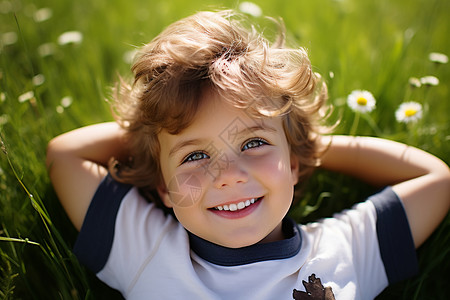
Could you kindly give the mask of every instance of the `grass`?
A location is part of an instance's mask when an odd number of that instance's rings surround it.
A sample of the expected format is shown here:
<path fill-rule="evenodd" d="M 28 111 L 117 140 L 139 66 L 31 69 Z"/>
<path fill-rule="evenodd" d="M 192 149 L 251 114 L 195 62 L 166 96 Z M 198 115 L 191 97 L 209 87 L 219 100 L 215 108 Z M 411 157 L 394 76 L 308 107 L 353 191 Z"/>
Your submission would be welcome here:
<path fill-rule="evenodd" d="M 78 263 L 71 251 L 76 235 L 51 187 L 44 164 L 46 145 L 51 138 L 63 132 L 84 125 L 111 120 L 107 99 L 118 74 L 129 76 L 129 65 L 123 58 L 125 53 L 148 41 L 169 23 L 199 10 L 219 7 L 216 1 L 150 1 L 88 0 L 70 1 L 48 0 L 2 0 L 0 6 L 0 196 L 0 299 L 120 299 L 119 295 L 102 284 Z M 371 114 L 361 116 L 355 134 L 374 135 L 408 143 L 428 151 L 450 163 L 450 135 L 448 117 L 450 110 L 449 91 L 450 73 L 449 64 L 437 64 L 427 60 L 430 52 L 450 54 L 449 25 L 447 18 L 450 2 L 445 0 L 366 0 L 327 0 L 303 1 L 267 0 L 258 2 L 266 15 L 283 17 L 293 44 L 307 47 L 316 71 L 322 74 L 329 87 L 330 102 L 336 107 L 331 120 L 341 119 L 336 133 L 349 133 L 356 116 L 346 105 L 346 97 L 354 89 L 370 90 L 377 100 L 377 107 Z M 388 288 L 377 299 L 450 299 L 450 292 L 447 286 L 450 270 L 450 219 L 448 216 L 430 239 L 419 249 L 420 275 Z M 349 206 L 371 192 L 371 188 L 350 178 L 319 171 L 310 181 L 303 199 L 291 213 L 298 220 L 311 220 L 328 215 Z M 400 103 L 411 100 L 419 102 L 424 106 L 424 116 L 418 123 L 406 125 L 396 122 L 394 113 Z M 407 83 L 410 77 L 419 77 L 434 75 L 440 80 L 439 85 L 413 88 Z M 59 35 L 68 31 L 82 32 L 82 43 L 61 45 L 57 43 Z M 221 1 L 220 7 L 237 7 L 237 1 Z M 265 26 L 270 23 L 259 18 L 253 18 Z M 269 26 L 266 31 L 269 36 L 274 28 Z"/>

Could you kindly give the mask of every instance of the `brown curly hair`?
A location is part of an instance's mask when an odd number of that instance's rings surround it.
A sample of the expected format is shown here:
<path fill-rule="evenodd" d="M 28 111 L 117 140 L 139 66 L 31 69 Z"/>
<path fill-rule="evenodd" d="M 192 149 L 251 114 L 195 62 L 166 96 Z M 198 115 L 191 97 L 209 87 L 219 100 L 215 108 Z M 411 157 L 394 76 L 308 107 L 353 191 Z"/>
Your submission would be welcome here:
<path fill-rule="evenodd" d="M 139 51 L 132 69 L 134 76 L 134 81 L 130 86 L 122 80 L 115 94 L 113 109 L 117 121 L 127 132 L 126 136 L 132 156 L 132 164 L 120 164 L 119 172 L 110 165 L 111 174 L 119 181 L 132 184 L 138 187 L 142 193 L 163 207 L 161 202 L 151 194 L 161 181 L 158 133 L 163 129 L 172 134 L 177 134 L 187 127 L 192 121 L 199 105 L 200 95 L 205 88 L 211 88 L 236 107 L 247 110 L 255 118 L 282 116 L 284 130 L 293 155 L 299 158 L 301 177 L 308 175 L 317 162 L 318 156 L 316 139 L 320 131 L 319 120 L 327 95 L 326 85 L 312 69 L 305 49 L 291 49 L 284 46 L 285 40 L 284 27 L 282 21 L 275 21 L 280 30 L 275 42 L 271 43 L 252 26 L 247 26 L 247 21 L 245 17 L 233 11 L 220 11 L 218 12 L 200 12 L 172 24 Z"/>

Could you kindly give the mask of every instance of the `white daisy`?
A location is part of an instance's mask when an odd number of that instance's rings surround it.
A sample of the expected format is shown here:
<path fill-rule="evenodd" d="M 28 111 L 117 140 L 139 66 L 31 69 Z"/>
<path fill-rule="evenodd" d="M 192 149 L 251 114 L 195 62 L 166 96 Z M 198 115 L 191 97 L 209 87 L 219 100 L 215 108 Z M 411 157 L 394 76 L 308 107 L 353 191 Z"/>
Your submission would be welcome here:
<path fill-rule="evenodd" d="M 433 62 L 438 63 L 444 64 L 448 63 L 448 56 L 444 54 L 435 52 L 433 52 L 429 54 L 429 60 Z"/>
<path fill-rule="evenodd" d="M 55 53 L 55 48 L 56 50 L 55 44 L 51 43 L 46 43 L 41 45 L 36 49 L 41 57 L 44 57 L 52 55 Z"/>
<path fill-rule="evenodd" d="M 34 20 L 39 23 L 42 22 L 43 22 L 51 18 L 53 14 L 53 12 L 51 8 L 41 8 L 34 13 Z"/>
<path fill-rule="evenodd" d="M 126 51 L 123 55 L 123 61 L 128 64 L 132 64 L 134 60 L 134 59 L 138 53 L 138 50 L 134 49 L 132 50 Z"/>
<path fill-rule="evenodd" d="M 14 6 L 13 8 L 13 4 L 9 1 L 1 1 L 0 4 L 0 13 L 5 14 L 9 14 L 7 13 L 13 12 Z"/>
<path fill-rule="evenodd" d="M 29 91 L 23 94 L 18 97 L 18 101 L 21 103 L 25 102 L 32 99 L 34 97 L 34 93 L 33 91 Z"/>
<path fill-rule="evenodd" d="M 439 79 L 437 77 L 433 76 L 425 76 L 421 78 L 420 77 L 420 81 L 422 85 L 436 86 L 439 85 Z"/>
<path fill-rule="evenodd" d="M 72 97 L 68 96 L 66 96 L 61 99 L 61 105 L 63 108 L 67 108 L 68 107 L 72 104 L 73 101 Z"/>
<path fill-rule="evenodd" d="M 419 103 L 411 101 L 412 102 L 406 102 L 401 104 L 395 113 L 396 118 L 398 122 L 407 123 L 412 123 L 416 122 L 420 119 L 422 118 L 422 105 Z"/>
<path fill-rule="evenodd" d="M 83 39 L 83 35 L 81 32 L 77 31 L 69 31 L 62 34 L 58 37 L 58 44 L 61 45 L 71 44 L 71 43 L 75 44 L 79 44 L 81 43 Z"/>
<path fill-rule="evenodd" d="M 35 76 L 32 79 L 32 81 L 33 85 L 38 86 L 42 85 L 45 81 L 45 76 L 43 74 L 39 74 Z"/>
<path fill-rule="evenodd" d="M 246 2 L 242 2 L 239 6 L 239 10 L 244 13 L 248 14 L 255 17 L 258 17 L 262 15 L 262 9 L 256 4 L 252 2 L 250 2 L 244 1 Z"/>
<path fill-rule="evenodd" d="M 0 126 L 7 124 L 9 121 L 9 115 L 5 114 L 4 114 L 0 116 Z M 1 167 L 0 170 L 0 175 L 2 175 L 1 172 Z"/>
<path fill-rule="evenodd" d="M 408 81 L 411 87 L 415 87 L 417 88 L 421 87 L 421 83 L 420 79 L 419 79 L 415 77 L 410 77 Z"/>
<path fill-rule="evenodd" d="M 7 33 L 3 33 L 1 36 L 0 44 L 7 45 L 11 45 L 15 44 L 18 40 L 18 37 L 16 32 L 5 32 Z"/>
<path fill-rule="evenodd" d="M 376 103 L 376 101 L 373 95 L 369 91 L 363 90 L 354 90 L 347 98 L 347 103 L 352 110 L 363 113 L 371 112 L 375 107 Z"/>

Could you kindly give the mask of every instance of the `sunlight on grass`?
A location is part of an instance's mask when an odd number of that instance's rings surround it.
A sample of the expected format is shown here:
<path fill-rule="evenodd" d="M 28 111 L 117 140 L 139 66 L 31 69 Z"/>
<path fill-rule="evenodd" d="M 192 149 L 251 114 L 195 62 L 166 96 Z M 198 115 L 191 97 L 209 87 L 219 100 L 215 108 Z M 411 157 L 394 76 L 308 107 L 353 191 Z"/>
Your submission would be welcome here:
<path fill-rule="evenodd" d="M 52 137 L 76 127 L 112 119 L 107 100 L 119 74 L 128 79 L 130 64 L 137 48 L 147 42 L 173 21 L 202 9 L 237 8 L 245 1 L 157 1 L 81 0 L 77 1 L 41 0 L 0 0 L 0 137 L 1 141 L 0 164 L 0 293 L 1 299 L 121 299 L 119 295 L 103 285 L 79 265 L 71 250 L 76 234 L 51 188 L 44 162 L 47 143 Z M 330 102 L 334 108 L 330 123 L 340 120 L 335 132 L 344 134 L 373 135 L 409 143 L 434 154 L 450 163 L 449 97 L 450 67 L 448 60 L 450 48 L 448 15 L 450 0 L 395 0 L 323 0 L 307 1 L 265 0 L 243 5 L 250 19 L 260 24 L 268 36 L 273 36 L 275 28 L 259 14 L 284 18 L 290 44 L 307 47 L 315 71 L 321 74 L 328 84 Z M 449 216 L 419 251 L 421 275 L 389 288 L 378 299 L 449 299 L 450 293 L 444 280 L 450 271 L 450 219 Z M 314 220 L 345 208 L 372 192 L 371 188 L 347 177 L 318 172 L 303 192 L 304 196 L 290 214 L 298 221 Z M 350 107 L 346 99 L 354 91 L 368 91 L 377 102 L 368 110 L 371 98 L 355 98 Z"/>

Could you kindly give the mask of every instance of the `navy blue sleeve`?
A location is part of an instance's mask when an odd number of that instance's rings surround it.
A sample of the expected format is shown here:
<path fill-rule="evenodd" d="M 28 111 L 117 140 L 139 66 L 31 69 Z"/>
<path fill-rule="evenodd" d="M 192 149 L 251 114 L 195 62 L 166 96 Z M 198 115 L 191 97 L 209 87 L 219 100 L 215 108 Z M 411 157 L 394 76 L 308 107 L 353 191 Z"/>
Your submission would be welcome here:
<path fill-rule="evenodd" d="M 81 229 L 74 246 L 74 253 L 80 262 L 95 273 L 99 272 L 105 265 L 109 256 L 113 242 L 116 218 L 122 200 L 131 188 L 131 185 L 122 184 L 117 182 L 108 174 L 100 184 L 91 202 L 87 212 Z"/>
<path fill-rule="evenodd" d="M 418 270 L 418 263 L 414 243 L 406 214 L 403 205 L 401 201 L 391 187 L 388 187 L 379 193 L 369 198 L 375 205 L 377 216 L 377 221 L 376 226 L 379 245 L 381 255 L 385 268 L 388 280 L 390 284 L 403 280 L 417 274 Z"/>

